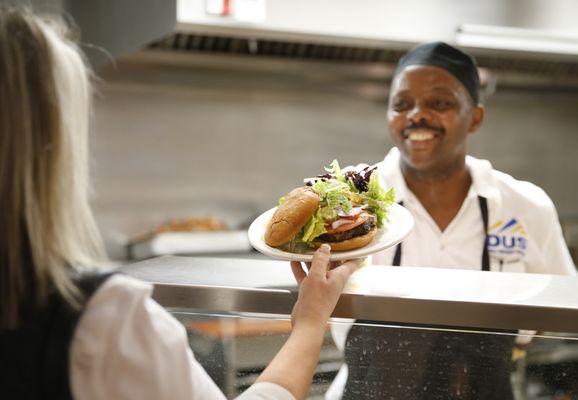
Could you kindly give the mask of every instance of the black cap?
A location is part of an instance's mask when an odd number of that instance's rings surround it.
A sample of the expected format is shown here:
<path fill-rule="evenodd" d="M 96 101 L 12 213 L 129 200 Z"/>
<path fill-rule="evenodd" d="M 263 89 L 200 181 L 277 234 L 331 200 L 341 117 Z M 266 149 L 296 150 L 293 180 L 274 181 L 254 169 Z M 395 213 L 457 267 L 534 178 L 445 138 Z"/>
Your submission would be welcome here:
<path fill-rule="evenodd" d="M 471 56 L 458 49 L 443 42 L 432 42 L 417 46 L 402 57 L 399 61 L 394 76 L 410 65 L 428 65 L 442 68 L 449 72 L 461 82 L 469 93 L 476 104 L 479 103 L 479 92 L 480 82 L 475 59 Z"/>

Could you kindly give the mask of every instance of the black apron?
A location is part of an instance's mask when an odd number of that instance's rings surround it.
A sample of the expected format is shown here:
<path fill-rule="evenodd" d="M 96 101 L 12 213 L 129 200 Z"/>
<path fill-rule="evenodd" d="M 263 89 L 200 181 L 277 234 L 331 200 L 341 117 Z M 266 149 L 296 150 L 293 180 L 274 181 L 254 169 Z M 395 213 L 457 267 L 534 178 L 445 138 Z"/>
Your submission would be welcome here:
<path fill-rule="evenodd" d="M 427 328 L 452 328 L 446 327 L 392 323 L 400 328 L 384 327 L 389 323 L 357 320 L 347 336 L 344 353 L 344 357 L 349 373 L 342 400 L 366 399 L 409 400 L 484 400 L 489 399 L 512 400 L 513 396 L 510 384 L 511 352 L 515 339 L 515 335 L 503 335 L 456 332 Z M 478 199 L 486 236 L 482 257 L 482 271 L 489 271 L 490 265 L 487 243 L 488 223 L 488 213 L 487 200 L 479 195 Z M 399 244 L 394 255 L 393 266 L 400 266 L 403 247 Z M 478 331 L 499 332 L 505 331 L 477 329 L 469 329 Z M 367 322 L 374 326 L 359 325 Z"/>

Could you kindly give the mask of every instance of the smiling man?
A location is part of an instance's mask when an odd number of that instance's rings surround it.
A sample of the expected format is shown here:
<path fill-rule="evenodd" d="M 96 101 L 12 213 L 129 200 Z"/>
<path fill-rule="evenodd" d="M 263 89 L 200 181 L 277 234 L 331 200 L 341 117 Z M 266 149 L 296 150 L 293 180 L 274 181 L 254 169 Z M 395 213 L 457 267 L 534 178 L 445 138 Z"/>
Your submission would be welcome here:
<path fill-rule="evenodd" d="M 407 54 L 400 61 L 393 78 L 387 115 L 391 137 L 395 145 L 380 165 L 379 171 L 387 184 L 394 187 L 397 200 L 412 212 L 416 220 L 415 229 L 403 244 L 392 250 L 376 255 L 372 261 L 377 264 L 456 268 L 464 269 L 561 274 L 573 274 L 575 269 L 564 241 L 554 205 L 544 191 L 530 183 L 516 180 L 510 176 L 493 169 L 490 162 L 467 156 L 467 138 L 478 130 L 484 120 L 484 110 L 479 97 L 479 79 L 475 59 L 459 50 L 440 41 L 419 46 Z"/>
<path fill-rule="evenodd" d="M 575 268 L 563 239 L 554 204 L 544 191 L 531 183 L 519 181 L 492 168 L 490 162 L 467 156 L 467 138 L 478 130 L 484 120 L 484 110 L 479 97 L 479 78 L 475 60 L 460 50 L 441 42 L 419 45 L 400 60 L 392 82 L 388 112 L 389 131 L 395 145 L 378 168 L 386 186 L 395 188 L 396 197 L 415 217 L 415 226 L 408 238 L 396 248 L 374 255 L 372 263 L 399 266 L 436 267 L 492 271 L 527 272 L 553 274 L 575 274 Z M 514 336 L 479 334 L 354 325 L 348 333 L 341 329 L 333 329 L 337 345 L 345 347 L 344 356 L 348 368 L 343 368 L 327 395 L 328 399 L 502 399 L 512 399 L 509 376 Z"/>

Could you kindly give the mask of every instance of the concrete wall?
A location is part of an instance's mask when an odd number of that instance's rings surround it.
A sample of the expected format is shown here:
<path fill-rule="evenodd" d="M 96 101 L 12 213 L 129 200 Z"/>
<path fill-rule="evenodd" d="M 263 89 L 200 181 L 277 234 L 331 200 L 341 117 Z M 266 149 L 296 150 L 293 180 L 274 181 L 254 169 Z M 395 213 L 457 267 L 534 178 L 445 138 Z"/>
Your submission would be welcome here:
<path fill-rule="evenodd" d="M 242 226 L 254 216 L 275 204 L 278 197 L 337 158 L 343 164 L 380 161 L 390 145 L 385 118 L 386 104 L 352 94 L 339 93 L 329 81 L 324 89 L 322 76 L 318 78 L 315 85 L 294 80 L 270 79 L 253 74 L 237 75 L 230 71 L 187 70 L 188 79 L 178 79 L 178 75 L 157 66 L 145 74 L 146 79 L 113 79 L 119 75 L 129 76 L 135 72 L 121 64 L 99 86 L 93 133 L 93 167 L 96 213 L 114 258 L 122 257 L 122 245 L 131 236 L 147 230 L 169 218 L 212 215 L 226 220 L 233 226 Z M 498 91 L 487 103 L 487 118 L 482 130 L 471 139 L 471 154 L 492 160 L 496 167 L 519 178 L 532 181 L 547 189 L 563 215 L 578 214 L 578 166 L 576 160 L 578 145 L 578 95 L 541 92 L 503 92 Z"/>

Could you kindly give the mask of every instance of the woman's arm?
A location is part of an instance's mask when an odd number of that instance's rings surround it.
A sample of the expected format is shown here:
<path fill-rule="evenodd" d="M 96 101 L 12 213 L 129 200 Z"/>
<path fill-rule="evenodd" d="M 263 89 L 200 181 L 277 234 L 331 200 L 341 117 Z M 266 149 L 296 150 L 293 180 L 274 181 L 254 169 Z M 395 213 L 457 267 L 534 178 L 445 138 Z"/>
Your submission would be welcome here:
<path fill-rule="evenodd" d="M 299 328 L 295 328 L 287 341 L 256 382 L 268 382 L 276 384 L 286 389 L 294 395 L 296 399 L 305 399 L 307 395 L 313 377 L 313 373 L 317 363 L 322 344 L 324 332 L 324 328 L 303 326 Z"/>
<path fill-rule="evenodd" d="M 75 399 L 118 398 L 146 400 L 150 399 L 193 400 L 225 400 L 224 396 L 195 359 L 189 348 L 185 328 L 150 297 L 152 286 L 120 275 L 115 275 L 102 285 L 91 299 L 82 315 L 71 343 L 70 374 L 72 395 Z M 300 399 L 306 397 L 321 346 L 326 323 L 349 276 L 357 265 L 353 263 L 345 264 L 326 274 L 328 254 L 318 252 L 307 276 L 298 263 L 291 265 L 301 287 L 300 293 L 292 314 L 294 327 L 289 339 L 258 380 L 260 384 L 249 390 L 240 398 L 251 399 L 290 399 L 289 393 Z"/>
<path fill-rule="evenodd" d="M 300 263 L 296 262 L 291 263 L 292 270 L 300 287 L 299 296 L 292 313 L 293 330 L 288 340 L 258 379 L 257 382 L 269 382 L 277 384 L 287 389 L 298 399 L 305 399 L 309 389 L 322 345 L 327 322 L 349 277 L 359 266 L 359 261 L 349 261 L 328 271 L 330 250 L 329 246 L 323 245 L 315 254 L 307 275 L 303 270 Z"/>

